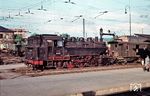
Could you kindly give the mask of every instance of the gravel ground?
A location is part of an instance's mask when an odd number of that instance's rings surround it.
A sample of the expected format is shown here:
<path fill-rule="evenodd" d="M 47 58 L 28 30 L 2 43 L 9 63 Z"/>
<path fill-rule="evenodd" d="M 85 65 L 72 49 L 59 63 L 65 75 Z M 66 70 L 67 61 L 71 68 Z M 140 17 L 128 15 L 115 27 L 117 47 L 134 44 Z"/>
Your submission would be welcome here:
<path fill-rule="evenodd" d="M 27 66 L 23 63 L 17 63 L 13 64 L 5 65 L 0 65 L 0 70 L 13 69 L 14 69 L 22 67 L 26 67 Z"/>
<path fill-rule="evenodd" d="M 133 68 L 138 68 L 142 66 L 139 64 L 132 64 L 128 65 L 130 64 L 124 65 L 115 65 L 107 66 L 91 67 L 81 68 L 65 69 L 48 69 L 43 71 L 37 70 L 38 71 L 33 71 L 32 68 L 30 68 L 26 67 L 22 62 L 21 64 L 7 65 L 1 65 L 0 68 L 0 79 L 12 79 L 19 78 L 34 77 L 46 75 L 53 75 L 62 74 L 77 73 L 88 72 L 95 71 L 99 71 L 114 70 L 122 69 Z"/>

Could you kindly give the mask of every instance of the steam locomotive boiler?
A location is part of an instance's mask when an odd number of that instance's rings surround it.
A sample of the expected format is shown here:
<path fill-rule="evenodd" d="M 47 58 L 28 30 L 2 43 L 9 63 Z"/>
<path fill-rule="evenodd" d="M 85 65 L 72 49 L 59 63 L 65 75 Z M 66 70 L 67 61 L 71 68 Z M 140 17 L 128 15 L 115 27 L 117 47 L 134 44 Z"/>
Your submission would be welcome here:
<path fill-rule="evenodd" d="M 101 55 L 105 54 L 107 49 L 105 42 L 102 42 L 98 40 L 98 37 L 94 38 L 96 39 L 90 38 L 85 39 L 81 37 L 79 38 L 72 37 L 70 38 L 64 38 L 60 36 L 47 34 L 43 34 L 41 35 L 30 36 L 28 39 L 28 43 L 25 49 L 25 63 L 28 65 L 30 65 L 35 69 L 39 68 L 43 70 L 43 69 L 47 67 L 47 66 L 57 68 L 66 68 L 81 67 L 99 66 L 102 60 L 102 56 Z"/>

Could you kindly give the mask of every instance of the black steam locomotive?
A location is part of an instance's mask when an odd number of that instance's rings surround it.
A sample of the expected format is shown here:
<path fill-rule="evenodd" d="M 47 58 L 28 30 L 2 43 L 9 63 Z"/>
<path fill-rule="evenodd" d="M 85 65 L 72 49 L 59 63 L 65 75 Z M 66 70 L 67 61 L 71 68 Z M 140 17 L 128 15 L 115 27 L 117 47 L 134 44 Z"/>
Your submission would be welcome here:
<path fill-rule="evenodd" d="M 92 38 L 87 38 L 86 40 L 83 38 L 82 37 L 78 38 L 72 37 L 68 38 L 64 38 L 60 36 L 47 34 L 44 34 L 40 35 L 30 36 L 28 39 L 28 43 L 25 49 L 25 63 L 28 65 L 32 65 L 33 69 L 37 69 L 38 68 L 42 69 L 42 70 L 48 66 L 48 67 L 59 68 L 67 68 L 80 67 L 97 66 L 101 64 L 102 60 L 102 55 L 107 53 L 106 52 L 107 48 L 105 42 L 103 42 L 99 41 L 98 37 Z"/>

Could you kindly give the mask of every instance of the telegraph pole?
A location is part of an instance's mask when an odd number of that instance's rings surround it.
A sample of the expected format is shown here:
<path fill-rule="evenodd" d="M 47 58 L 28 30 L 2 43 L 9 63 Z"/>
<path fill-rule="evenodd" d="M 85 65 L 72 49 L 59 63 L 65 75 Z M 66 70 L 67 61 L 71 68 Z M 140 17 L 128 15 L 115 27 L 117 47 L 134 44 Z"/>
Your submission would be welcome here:
<path fill-rule="evenodd" d="M 85 35 L 85 20 L 83 16 L 84 15 L 75 16 L 78 17 L 72 21 L 70 22 L 73 22 L 81 18 L 83 18 L 82 21 L 83 19 L 82 23 L 83 27 L 83 36 L 84 40 L 86 36 L 85 37 L 86 33 Z"/>
<path fill-rule="evenodd" d="M 85 38 L 85 19 L 83 17 L 83 38 Z"/>
<path fill-rule="evenodd" d="M 131 1 L 129 0 L 129 27 L 130 37 L 132 35 L 131 32 Z"/>
<path fill-rule="evenodd" d="M 128 13 L 126 8 L 125 9 L 125 14 L 129 13 L 127 14 L 129 14 L 129 31 L 130 37 L 132 35 L 132 31 L 131 26 L 132 28 L 131 23 L 131 0 L 129 0 L 129 5 L 126 7 L 128 7 Z"/>

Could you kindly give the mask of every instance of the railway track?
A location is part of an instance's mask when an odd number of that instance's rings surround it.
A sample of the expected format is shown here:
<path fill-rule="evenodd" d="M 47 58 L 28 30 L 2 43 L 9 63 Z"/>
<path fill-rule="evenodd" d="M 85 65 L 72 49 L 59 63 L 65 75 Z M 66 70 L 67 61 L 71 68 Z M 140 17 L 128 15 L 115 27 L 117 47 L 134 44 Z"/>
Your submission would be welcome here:
<path fill-rule="evenodd" d="M 10 69 L 9 71 L 21 74 L 22 76 L 26 76 L 33 77 L 47 75 L 55 75 L 62 74 L 77 73 L 87 72 L 98 71 L 113 70 L 125 69 L 130 68 L 138 68 L 142 66 L 139 64 L 130 64 L 132 65 L 126 64 L 128 65 L 113 65 L 107 66 L 91 67 L 80 68 L 64 69 L 49 69 L 42 71 L 39 70 L 33 71 L 32 68 L 25 67 L 13 69 Z"/>

